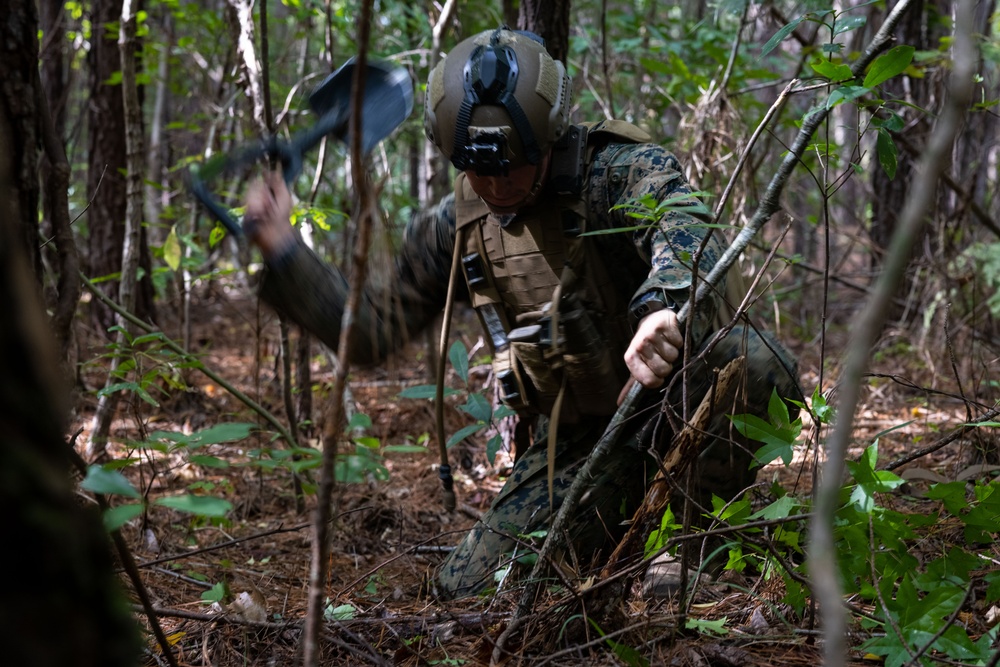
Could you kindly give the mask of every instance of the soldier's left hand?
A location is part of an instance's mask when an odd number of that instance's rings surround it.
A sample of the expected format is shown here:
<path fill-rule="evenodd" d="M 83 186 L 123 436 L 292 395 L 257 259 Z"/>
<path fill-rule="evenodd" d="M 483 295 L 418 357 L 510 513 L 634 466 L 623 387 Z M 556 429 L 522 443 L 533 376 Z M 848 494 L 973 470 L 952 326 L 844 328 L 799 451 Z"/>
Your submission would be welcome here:
<path fill-rule="evenodd" d="M 646 388 L 655 388 L 660 387 L 673 370 L 673 365 L 680 356 L 680 350 L 683 344 L 683 340 L 676 313 L 666 309 L 652 313 L 643 319 L 624 356 L 626 364 L 632 376 Z"/>

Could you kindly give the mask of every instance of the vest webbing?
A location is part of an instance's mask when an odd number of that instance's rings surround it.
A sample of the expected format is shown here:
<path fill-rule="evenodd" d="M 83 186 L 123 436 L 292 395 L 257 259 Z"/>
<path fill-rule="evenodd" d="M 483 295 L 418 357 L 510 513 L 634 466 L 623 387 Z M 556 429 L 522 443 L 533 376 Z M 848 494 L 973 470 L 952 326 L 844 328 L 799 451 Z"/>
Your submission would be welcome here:
<path fill-rule="evenodd" d="M 549 414 L 565 374 L 568 388 L 560 421 L 573 422 L 583 415 L 610 415 L 615 411 L 618 392 L 629 377 L 622 356 L 632 335 L 624 317 L 631 295 L 624 295 L 612 283 L 594 237 L 580 237 L 590 227 L 587 191 L 579 195 L 547 195 L 518 215 L 504 227 L 473 190 L 463 173 L 455 181 L 455 214 L 471 302 L 490 336 L 496 376 L 509 379 L 521 394 L 506 403 L 521 412 Z M 581 305 L 590 321 L 581 322 L 592 341 L 574 341 L 570 332 L 579 331 L 581 323 L 561 305 L 558 319 L 566 323 L 548 344 L 539 340 L 535 325 L 542 324 L 541 338 L 545 337 L 546 310 L 551 311 L 553 295 L 563 281 L 562 295 Z M 590 137 L 632 144 L 646 138 L 642 131 L 626 123 L 608 122 L 595 125 Z M 494 333 L 498 326 L 513 340 L 506 344 Z M 593 150 L 588 146 L 584 171 L 586 177 Z"/>

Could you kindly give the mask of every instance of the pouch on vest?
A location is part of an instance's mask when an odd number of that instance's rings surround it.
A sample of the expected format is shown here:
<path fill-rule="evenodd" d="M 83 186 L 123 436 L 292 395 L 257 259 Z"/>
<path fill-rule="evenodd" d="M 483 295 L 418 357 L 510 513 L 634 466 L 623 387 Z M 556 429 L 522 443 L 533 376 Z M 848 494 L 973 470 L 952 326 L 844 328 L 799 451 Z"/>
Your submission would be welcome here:
<path fill-rule="evenodd" d="M 527 388 L 521 374 L 521 369 L 512 347 L 508 346 L 495 352 L 493 361 L 494 369 L 500 388 L 500 398 L 503 403 L 513 410 L 518 411 L 528 407 L 530 400 Z"/>
<path fill-rule="evenodd" d="M 561 298 L 559 321 L 558 350 L 561 354 L 568 388 L 574 399 L 572 403 L 580 413 L 596 415 L 611 415 L 617 410 L 617 398 L 621 390 L 622 382 L 615 370 L 609 349 L 587 310 L 583 307 L 576 295 L 571 292 Z"/>

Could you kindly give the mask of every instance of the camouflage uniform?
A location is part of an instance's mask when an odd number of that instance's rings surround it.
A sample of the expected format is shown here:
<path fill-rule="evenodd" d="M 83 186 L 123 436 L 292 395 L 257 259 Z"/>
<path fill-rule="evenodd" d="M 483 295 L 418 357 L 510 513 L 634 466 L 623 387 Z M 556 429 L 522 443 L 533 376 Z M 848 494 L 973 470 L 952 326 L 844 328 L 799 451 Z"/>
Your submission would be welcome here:
<path fill-rule="evenodd" d="M 393 270 L 380 287 L 368 285 L 350 346 L 352 363 L 376 363 L 424 329 L 443 308 L 456 232 L 455 197 L 450 194 L 434 207 L 415 216 L 408 225 Z M 737 405 L 719 406 L 711 423 L 710 434 L 696 468 L 699 501 L 710 507 L 711 492 L 728 500 L 752 483 L 755 473 L 747 469 L 754 445 L 735 435 L 726 414 L 750 412 L 766 417 L 772 386 L 783 396 L 799 397 L 794 364 L 776 342 L 738 326 L 702 359 L 694 361 L 688 376 L 688 401 L 695 406 L 711 385 L 712 370 L 741 354 L 748 354 L 747 388 Z M 511 475 L 485 515 L 443 564 L 438 577 L 439 591 L 445 598 L 476 594 L 493 584 L 494 572 L 516 551 L 524 554 L 520 536 L 546 528 L 550 519 L 545 445 L 549 426 L 545 413 L 527 408 L 520 416 L 534 421 L 533 443 L 516 462 Z M 687 301 L 692 283 L 692 259 L 708 231 L 689 213 L 671 211 L 656 225 L 620 233 L 589 236 L 584 241 L 602 262 L 622 305 L 622 312 L 595 314 L 603 322 L 628 322 L 629 306 L 650 295 L 670 306 Z M 587 204 L 587 231 L 637 227 L 643 222 L 611 208 L 649 194 L 656 202 L 691 193 L 676 157 L 657 145 L 619 141 L 597 126 L 581 198 Z M 612 461 L 593 481 L 570 528 L 571 546 L 582 564 L 602 551 L 606 554 L 623 531 L 621 526 L 643 497 L 644 483 L 656 466 L 647 452 L 654 431 L 658 442 L 669 442 L 670 430 L 666 420 L 635 419 Z M 261 289 L 266 300 L 335 349 L 347 287 L 344 277 L 301 245 L 272 264 Z M 556 508 L 609 421 L 609 416 L 586 415 L 559 425 L 554 492 Z M 714 329 L 720 298 L 714 297 L 700 301 L 688 322 L 693 350 L 701 352 Z M 720 256 L 721 242 L 716 234 L 701 249 L 700 272 L 703 276 Z M 629 340 L 607 340 L 613 358 L 620 364 Z M 674 382 L 668 403 L 681 413 L 681 382 Z M 519 314 L 517 303 L 506 303 L 510 322 Z M 457 286 L 458 299 L 469 299 L 470 292 L 464 283 Z M 517 225 L 521 215 L 530 215 L 530 206 L 503 224 Z M 662 400 L 662 392 L 650 392 L 650 408 Z M 652 421 L 657 428 L 640 428 Z M 648 409 L 637 414 L 657 415 Z"/>

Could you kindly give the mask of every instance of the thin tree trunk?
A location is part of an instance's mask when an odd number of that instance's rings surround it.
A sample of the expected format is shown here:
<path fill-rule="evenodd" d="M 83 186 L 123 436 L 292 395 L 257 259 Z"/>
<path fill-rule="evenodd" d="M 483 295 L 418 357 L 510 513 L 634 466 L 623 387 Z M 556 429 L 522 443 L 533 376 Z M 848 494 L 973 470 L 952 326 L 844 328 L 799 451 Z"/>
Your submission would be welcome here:
<path fill-rule="evenodd" d="M 844 361 L 840 384 L 837 421 L 827 444 L 827 456 L 816 498 L 815 515 L 810 527 L 809 564 L 818 599 L 824 618 L 824 666 L 833 667 L 844 664 L 846 628 L 832 528 L 839 497 L 848 444 L 851 439 L 856 408 L 859 401 L 861 384 L 874 342 L 888 315 L 890 303 L 904 274 L 915 241 L 927 218 L 937 192 L 938 181 L 947 164 L 954 140 L 972 96 L 973 76 L 978 58 L 972 35 L 972 0 L 958 0 L 956 14 L 950 94 L 945 101 L 945 106 L 915 171 L 916 177 L 911 185 L 872 298 L 851 327 L 852 338 Z"/>
<path fill-rule="evenodd" d="M 75 499 L 68 476 L 68 446 L 63 438 L 69 404 L 58 370 L 58 357 L 42 305 L 37 276 L 38 239 L 37 104 L 40 99 L 38 76 L 38 21 L 34 0 L 11 0 L 4 5 L 4 20 L 0 22 L 0 300 L 5 306 L 0 324 L 0 487 L 0 503 L 4 508 L 5 564 L 14 575 L 5 580 L 0 622 L 5 664 L 53 667 L 64 665 L 121 667 L 137 664 L 140 646 L 137 629 L 121 600 L 105 533 L 97 516 Z"/>
<path fill-rule="evenodd" d="M 64 10 L 61 3 L 47 0 L 40 3 L 44 46 L 38 46 L 41 63 L 40 78 L 34 83 L 35 105 L 37 111 L 39 135 L 43 149 L 42 172 L 43 229 L 54 244 L 55 252 L 46 256 L 55 273 L 56 288 L 53 303 L 48 305 L 52 311 L 52 324 L 63 364 L 67 364 L 72 334 L 71 329 L 80 293 L 78 251 L 73 236 L 69 217 L 68 196 L 70 169 L 65 153 L 64 138 L 66 86 Z"/>
<path fill-rule="evenodd" d="M 233 28 L 237 42 L 237 48 L 241 61 L 240 67 L 243 77 L 243 85 L 252 106 L 254 122 L 262 132 L 268 132 L 268 125 L 265 102 L 261 63 L 256 54 L 254 38 L 253 2 L 249 0 L 228 0 L 233 12 L 236 22 Z"/>
<path fill-rule="evenodd" d="M 134 312 L 137 299 L 137 276 L 140 263 L 144 162 L 141 111 L 136 80 L 135 61 L 136 19 L 132 0 L 124 0 L 121 14 L 119 43 L 122 77 L 121 89 L 126 131 L 126 210 L 121 277 L 119 287 L 118 301 L 125 311 Z M 103 452 L 106 446 L 113 417 L 116 411 L 120 392 L 108 392 L 101 395 L 94 418 L 88 445 L 88 455 L 92 457 Z M 126 319 L 119 317 L 116 344 L 119 351 L 126 347 L 133 327 Z M 116 382 L 122 355 L 116 354 L 112 360 L 106 387 Z"/>
<path fill-rule="evenodd" d="M 331 400 L 331 413 L 323 434 L 323 452 L 316 510 L 314 515 L 306 624 L 303 640 L 303 660 L 305 667 L 318 667 L 321 655 L 319 639 L 324 617 L 324 603 L 328 573 L 331 538 L 331 522 L 334 515 L 332 506 L 335 481 L 335 467 L 339 444 L 345 423 L 343 401 L 349 370 L 348 345 L 367 274 L 368 256 L 373 224 L 377 217 L 376 202 L 366 174 L 367 163 L 361 149 L 362 99 L 368 44 L 370 37 L 372 0 L 366 0 L 362 4 L 358 27 L 357 42 L 359 46 L 352 86 L 350 130 L 351 141 L 350 150 L 353 181 L 356 193 L 358 231 L 353 256 L 352 279 L 345 306 L 338 348 L 340 366 L 335 374 Z"/>
<path fill-rule="evenodd" d="M 121 3 L 114 0 L 96 0 L 93 4 L 93 34 L 89 56 L 90 76 L 88 109 L 89 163 L 87 195 L 91 203 L 88 209 L 89 242 L 86 272 L 93 278 L 121 273 L 124 248 L 126 205 L 126 186 L 125 177 L 127 154 L 124 111 L 120 86 L 108 82 L 122 67 L 116 34 L 107 33 L 120 19 Z M 143 319 L 155 320 L 149 249 L 145 240 L 145 232 L 140 233 L 140 265 L 146 270 L 134 310 Z M 91 307 L 95 326 L 104 331 L 116 322 L 113 313 L 96 300 Z M 105 294 L 116 297 L 119 290 L 118 279 L 101 283 Z"/>
<path fill-rule="evenodd" d="M 171 11 L 162 11 L 162 27 L 164 38 L 163 51 L 159 54 L 154 92 L 153 108 L 150 120 L 148 147 L 146 153 L 146 161 L 148 176 L 144 202 L 146 222 L 151 226 L 154 244 L 161 245 L 166 236 L 158 224 L 163 206 L 165 194 L 168 190 L 168 183 L 164 176 L 164 167 L 167 162 L 165 158 L 169 151 L 163 140 L 164 128 L 167 122 L 167 109 L 170 96 L 168 81 L 170 70 L 169 65 L 173 48 L 174 34 L 173 15 Z"/>
<path fill-rule="evenodd" d="M 553 58 L 566 64 L 568 53 L 570 0 L 522 0 L 518 16 L 517 24 L 518 28 L 534 32 L 545 40 L 546 49 Z"/>

